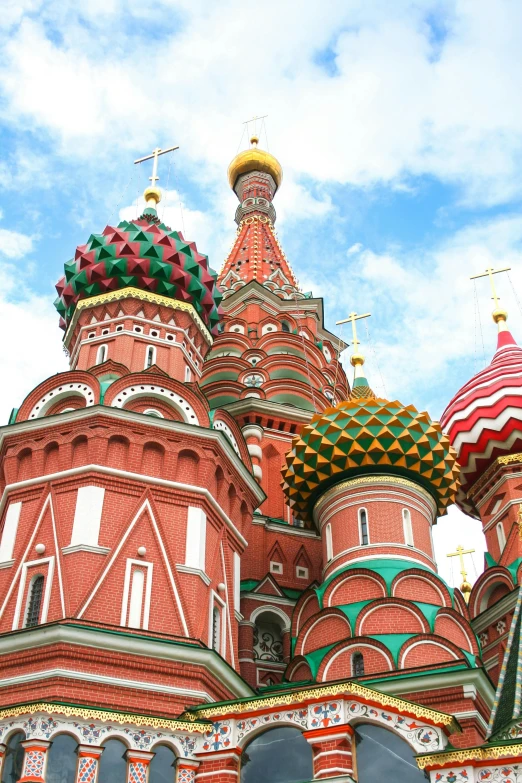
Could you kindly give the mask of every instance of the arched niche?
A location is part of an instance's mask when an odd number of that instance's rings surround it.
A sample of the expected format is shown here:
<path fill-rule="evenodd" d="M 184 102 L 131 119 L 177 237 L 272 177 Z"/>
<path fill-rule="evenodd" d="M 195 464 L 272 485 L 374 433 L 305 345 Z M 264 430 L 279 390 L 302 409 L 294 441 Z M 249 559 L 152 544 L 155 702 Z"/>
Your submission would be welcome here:
<path fill-rule="evenodd" d="M 147 783 L 173 783 L 175 776 L 174 768 L 176 761 L 176 756 L 172 749 L 164 744 L 160 744 L 153 747 L 154 756 L 150 763 L 149 767 Z"/>
<path fill-rule="evenodd" d="M 23 731 L 15 731 L 9 738 L 6 743 L 6 749 L 2 769 L 1 783 L 12 783 L 12 781 L 18 781 L 22 774 L 23 764 L 25 751 L 21 744 L 25 739 L 25 735 Z"/>
<path fill-rule="evenodd" d="M 355 736 L 355 772 L 358 783 L 374 783 L 378 780 L 400 781 L 402 783 L 426 783 L 425 773 L 418 768 L 414 756 L 415 752 L 407 742 L 389 730 L 372 724 L 360 724 L 356 727 Z"/>
<path fill-rule="evenodd" d="M 259 734 L 244 748 L 241 758 L 241 764 L 240 783 L 297 783 L 313 780 L 313 764 L 311 747 L 299 729 L 286 726 L 271 729 Z"/>
<path fill-rule="evenodd" d="M 283 633 L 288 630 L 289 622 L 287 617 L 281 612 L 276 609 L 274 610 L 264 610 L 253 613 L 252 618 L 254 625 L 254 659 L 258 661 L 263 661 L 275 663 L 282 663 L 284 659 L 283 646 Z"/>
<path fill-rule="evenodd" d="M 78 743 L 77 739 L 69 734 L 63 733 L 55 736 L 49 749 L 47 756 L 46 777 L 45 776 L 46 783 L 75 783 L 76 779 L 77 758 L 76 751 Z"/>
<path fill-rule="evenodd" d="M 127 762 L 125 756 L 128 747 L 121 741 L 113 738 L 105 742 L 103 746 L 103 751 L 100 758 L 97 783 L 127 783 Z"/>

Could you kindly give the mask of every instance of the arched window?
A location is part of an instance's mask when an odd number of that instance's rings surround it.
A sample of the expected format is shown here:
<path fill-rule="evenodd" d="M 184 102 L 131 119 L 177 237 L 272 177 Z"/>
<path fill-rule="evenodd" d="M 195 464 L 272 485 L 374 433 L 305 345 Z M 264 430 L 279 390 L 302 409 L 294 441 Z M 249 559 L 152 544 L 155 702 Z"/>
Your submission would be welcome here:
<path fill-rule="evenodd" d="M 96 364 L 100 364 L 105 362 L 107 360 L 108 352 L 108 347 L 105 343 L 104 345 L 100 345 L 97 351 Z"/>
<path fill-rule="evenodd" d="M 149 769 L 147 783 L 173 783 L 174 779 L 174 772 L 173 768 L 176 761 L 175 753 L 169 748 L 163 745 L 155 746 L 153 750 L 155 754 L 149 765 Z"/>
<path fill-rule="evenodd" d="M 21 730 L 12 734 L 7 744 L 2 771 L 1 783 L 12 783 L 21 777 L 25 752 L 21 742 L 25 740 L 25 735 Z"/>
<path fill-rule="evenodd" d="M 282 330 L 283 332 L 290 333 L 291 330 L 289 325 L 288 322 L 284 321 L 283 320 L 281 324 Z"/>
<path fill-rule="evenodd" d="M 506 544 L 506 540 L 502 521 L 496 524 L 496 528 L 500 552 L 502 553 L 504 549 Z"/>
<path fill-rule="evenodd" d="M 281 618 L 274 613 L 270 612 L 264 612 L 256 617 L 254 629 L 254 656 L 255 660 L 268 661 L 282 663 L 283 659 L 282 626 Z"/>
<path fill-rule="evenodd" d="M 333 557 L 333 549 L 332 532 L 331 523 L 327 523 L 325 530 L 326 552 L 326 558 L 328 563 Z"/>
<path fill-rule="evenodd" d="M 212 612 L 212 647 L 218 654 L 221 650 L 221 614 L 220 610 L 218 606 L 214 606 Z"/>
<path fill-rule="evenodd" d="M 145 359 L 145 363 L 144 367 L 146 369 L 152 366 L 156 361 L 156 348 L 153 346 L 147 346 L 146 350 Z"/>
<path fill-rule="evenodd" d="M 426 783 L 424 772 L 419 769 L 414 758 L 414 752 L 407 742 L 387 729 L 378 726 L 367 724 L 357 725 L 355 733 L 355 765 L 354 772 L 359 783 L 373 783 L 377 780 L 401 781 L 401 783 Z"/>
<path fill-rule="evenodd" d="M 114 739 L 110 739 L 103 745 L 104 749 L 100 757 L 98 778 L 96 783 L 126 783 L 127 779 L 127 763 L 125 756 L 127 748 L 120 740 Z"/>
<path fill-rule="evenodd" d="M 359 520 L 360 540 L 361 545 L 369 545 L 368 517 L 367 510 L 363 508 L 358 511 Z"/>
<path fill-rule="evenodd" d="M 288 727 L 278 727 L 267 731 L 257 736 L 245 748 L 241 757 L 241 764 L 240 783 L 300 783 L 313 780 L 313 764 L 311 747 L 298 728 Z"/>
<path fill-rule="evenodd" d="M 352 656 L 351 662 L 352 676 L 357 677 L 363 676 L 365 674 L 364 663 L 364 659 L 363 654 L 359 652 L 355 652 Z"/>
<path fill-rule="evenodd" d="M 66 734 L 60 734 L 54 738 L 47 754 L 47 762 L 45 779 L 46 783 L 75 783 L 77 762 L 76 750 L 78 743 L 76 739 L 70 735 Z"/>
<path fill-rule="evenodd" d="M 43 597 L 44 579 L 44 575 L 38 575 L 32 578 L 29 588 L 26 615 L 24 626 L 25 628 L 37 626 L 39 622 L 42 601 Z"/>
<path fill-rule="evenodd" d="M 404 536 L 405 543 L 409 546 L 413 546 L 414 544 L 412 523 L 411 516 L 409 509 L 402 509 L 403 522 Z"/>
<path fill-rule="evenodd" d="M 143 411 L 144 414 L 155 417 L 160 418 L 164 418 L 163 414 L 159 411 L 157 409 L 149 408 Z"/>
<path fill-rule="evenodd" d="M 185 369 L 185 382 L 191 382 L 192 380 L 192 374 L 191 370 L 189 366 L 186 366 Z"/>

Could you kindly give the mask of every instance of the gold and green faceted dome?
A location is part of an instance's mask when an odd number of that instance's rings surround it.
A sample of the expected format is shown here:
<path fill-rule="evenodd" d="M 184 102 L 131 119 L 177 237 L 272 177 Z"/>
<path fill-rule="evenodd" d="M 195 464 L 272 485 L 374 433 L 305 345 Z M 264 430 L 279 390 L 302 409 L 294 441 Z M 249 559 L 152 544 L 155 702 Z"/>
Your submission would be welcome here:
<path fill-rule="evenodd" d="M 453 503 L 459 484 L 459 471 L 454 450 L 438 422 L 433 422 L 427 412 L 420 412 L 412 405 L 405 406 L 398 401 L 391 401 L 373 396 L 364 378 L 358 378 L 349 399 L 314 416 L 293 441 L 283 469 L 283 489 L 296 516 L 310 525 L 313 521 L 313 508 L 317 500 L 328 487 L 344 479 L 367 474 L 395 474 L 415 481 L 429 491 L 435 501 L 439 515 L 445 514 L 447 507 Z"/>

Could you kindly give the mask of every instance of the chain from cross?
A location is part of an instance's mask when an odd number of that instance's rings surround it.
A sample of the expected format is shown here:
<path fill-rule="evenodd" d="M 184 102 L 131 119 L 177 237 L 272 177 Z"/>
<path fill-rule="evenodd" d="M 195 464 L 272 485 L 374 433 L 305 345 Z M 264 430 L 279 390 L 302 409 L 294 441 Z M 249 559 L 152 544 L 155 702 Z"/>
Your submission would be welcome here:
<path fill-rule="evenodd" d="M 447 557 L 459 557 L 460 563 L 460 572 L 464 581 L 468 580 L 467 579 L 467 573 L 465 568 L 464 559 L 464 554 L 472 554 L 476 550 L 472 549 L 465 550 L 462 545 L 458 545 L 455 552 L 447 554 Z"/>
<path fill-rule="evenodd" d="M 179 149 L 179 145 L 163 150 L 158 147 L 153 150 L 152 154 L 146 156 L 141 158 L 134 161 L 135 165 L 149 160 L 153 160 L 152 176 L 148 178 L 151 180 L 151 186 L 154 188 L 159 178 L 157 174 L 158 164 L 158 158 L 159 156 Z"/>
<path fill-rule="evenodd" d="M 484 277 L 489 277 L 492 293 L 492 297 L 495 303 L 495 308 L 499 310 L 499 298 L 496 291 L 494 282 L 493 275 L 498 273 L 507 272 L 511 270 L 510 266 L 505 268 L 495 270 L 493 267 L 488 267 L 484 273 L 478 274 L 470 277 L 471 281 L 477 279 Z"/>
<path fill-rule="evenodd" d="M 259 116 L 255 115 L 254 117 L 248 120 L 243 122 L 243 124 L 248 126 L 251 122 L 254 122 L 254 136 L 258 137 L 257 136 L 257 121 L 265 119 L 268 115 Z"/>
<path fill-rule="evenodd" d="M 351 322 L 352 328 L 352 342 L 354 346 L 354 351 L 357 353 L 360 342 L 357 337 L 356 322 L 358 320 L 366 318 L 371 316 L 371 313 L 359 314 L 351 312 L 347 318 L 336 322 L 336 325 L 341 325 L 346 323 Z"/>

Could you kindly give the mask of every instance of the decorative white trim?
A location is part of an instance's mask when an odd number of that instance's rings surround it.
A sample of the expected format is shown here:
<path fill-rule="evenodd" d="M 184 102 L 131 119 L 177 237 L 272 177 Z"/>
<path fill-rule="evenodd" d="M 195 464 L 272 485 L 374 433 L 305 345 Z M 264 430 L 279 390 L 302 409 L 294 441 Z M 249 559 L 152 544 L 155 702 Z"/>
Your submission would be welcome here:
<path fill-rule="evenodd" d="M 120 626 L 125 627 L 141 628 L 148 631 L 150 610 L 153 568 L 153 563 L 145 561 L 128 558 L 126 564 Z M 131 581 L 133 570 L 133 565 L 139 569 L 147 571 L 145 586 L 145 592 L 140 609 L 140 624 L 137 626 L 130 626 L 129 621 L 131 593 Z"/>
<path fill-rule="evenodd" d="M 225 607 L 225 602 L 221 598 L 214 590 L 210 590 L 209 616 L 208 631 L 208 647 L 215 652 L 222 656 L 220 657 L 226 658 L 226 624 L 223 620 L 223 610 Z M 220 649 L 216 651 L 213 645 L 213 612 L 216 604 L 220 607 L 220 626 L 219 630 L 220 636 Z"/>
<path fill-rule="evenodd" d="M 192 574 L 199 576 L 206 586 L 210 585 L 211 581 L 210 577 L 204 572 L 200 569 L 191 567 L 181 564 L 177 564 L 176 569 L 178 572 Z"/>
<path fill-rule="evenodd" d="M 91 472 L 120 477 L 133 481 L 139 481 L 143 483 L 155 485 L 202 495 L 207 499 L 221 519 L 245 547 L 249 544 L 231 520 L 208 490 L 202 487 L 159 478 L 94 464 L 90 464 L 43 476 L 14 483 L 6 486 L 0 504 L 0 513 L 10 492 L 23 488 L 40 484 L 44 484 L 59 479 Z"/>
<path fill-rule="evenodd" d="M 228 628 L 229 636 L 230 654 L 233 668 L 235 668 L 235 658 L 230 611 L 230 600 L 229 593 L 227 572 L 223 544 L 221 540 L 220 545 L 220 549 L 223 578 L 225 586 L 225 609 Z"/>
<path fill-rule="evenodd" d="M 267 604 L 255 609 L 251 613 L 249 619 L 250 622 L 255 624 L 257 617 L 266 613 L 271 612 L 277 615 L 283 622 L 282 634 L 291 631 L 291 620 L 282 610 L 275 606 L 271 606 L 270 604 Z"/>
<path fill-rule="evenodd" d="M 15 545 L 18 526 L 22 508 L 22 502 L 18 501 L 9 504 L 6 512 L 4 524 L 0 541 L 0 562 L 11 561 L 13 557 L 14 545 Z"/>
<path fill-rule="evenodd" d="M 22 572 L 19 587 L 17 601 L 12 626 L 12 630 L 18 630 L 20 621 L 21 611 L 27 577 L 27 571 L 29 567 L 47 565 L 47 574 L 43 574 L 45 581 L 45 587 L 43 599 L 40 612 L 39 624 L 45 624 L 47 618 L 54 571 L 54 566 L 55 556 L 24 562 L 22 566 Z M 22 627 L 24 627 L 25 617 L 22 621 Z M 27 605 L 28 600 L 26 600 L 26 611 Z"/>
<path fill-rule="evenodd" d="M 98 546 L 94 546 L 86 544 L 78 544 L 76 545 L 70 545 L 62 548 L 62 554 L 66 555 L 78 552 L 86 552 L 106 555 L 111 551 L 110 547 Z"/>
<path fill-rule="evenodd" d="M 323 673 L 323 682 L 326 681 L 328 671 L 333 662 L 342 654 L 350 651 L 350 646 L 356 647 L 360 649 L 364 648 L 379 652 L 385 660 L 390 671 L 393 669 L 393 664 L 389 657 L 387 655 L 380 647 L 358 642 L 357 639 L 352 637 L 352 638 L 346 640 L 349 644 L 345 647 L 339 650 L 328 662 Z"/>
<path fill-rule="evenodd" d="M 95 629 L 63 624 L 54 624 L 46 626 L 39 626 L 24 630 L 22 634 L 7 634 L 0 638 L 0 656 L 60 643 L 70 644 L 127 655 L 134 655 L 161 660 L 173 661 L 182 664 L 202 666 L 237 697 L 250 697 L 255 695 L 253 689 L 223 660 L 211 650 L 189 644 L 174 644 L 150 637 L 140 637 L 128 631 L 117 634 L 106 634 Z"/>
<path fill-rule="evenodd" d="M 21 675 L 0 679 L 0 688 L 48 679 L 56 677 L 76 680 L 80 680 L 120 687 L 191 697 L 196 696 L 211 704 L 214 700 L 207 692 L 198 690 L 166 685 L 161 683 L 155 683 L 143 680 L 133 680 L 126 678 L 115 677 L 107 675 L 57 667 L 52 669 L 28 673 Z"/>
<path fill-rule="evenodd" d="M 130 401 L 142 397 L 148 397 L 163 398 L 181 414 L 185 423 L 195 425 L 200 424 L 195 411 L 189 403 L 177 393 L 162 387 L 161 384 L 143 384 L 139 383 L 127 387 L 121 390 L 111 404 L 111 407 L 121 408 Z"/>
<path fill-rule="evenodd" d="M 243 478 L 260 505 L 267 497 L 262 489 L 253 478 L 250 471 L 237 456 L 228 440 L 221 437 L 219 433 L 205 426 L 198 426 L 197 437 L 204 441 L 210 441 L 222 447 L 224 451 Z M 70 423 L 89 420 L 94 416 L 124 422 L 127 427 L 131 421 L 142 426 L 144 422 L 143 414 L 122 409 L 106 407 L 98 405 L 93 408 L 81 408 L 69 413 L 63 414 L 64 420 Z M 6 437 L 16 434 L 37 432 L 48 429 L 48 422 L 42 419 L 34 419 L 0 427 L 0 449 Z M 194 435 L 194 425 L 180 422 L 152 417 L 147 417 L 147 426 L 170 436 L 174 433 Z M 42 481 L 43 476 L 9 485 L 4 489 L 0 506 L 0 513 L 3 511 L 6 495 L 12 488 L 29 486 Z M 80 466 L 69 471 L 59 472 L 51 475 L 75 475 L 79 472 L 85 471 L 91 466 Z M 157 483 L 162 480 L 152 477 L 150 481 Z M 179 484 L 179 488 L 183 488 L 188 485 Z M 219 504 L 215 503 L 215 507 L 219 510 Z M 201 487 L 195 491 L 202 492 Z M 48 474 L 47 479 L 52 478 Z"/>
<path fill-rule="evenodd" d="M 237 455 L 240 456 L 240 452 L 238 444 L 236 439 L 230 427 L 224 420 L 218 420 L 213 422 L 213 429 L 218 431 L 222 431 L 229 440 Z"/>
<path fill-rule="evenodd" d="M 115 561 L 120 551 L 141 515 L 147 510 L 156 535 L 157 540 L 161 550 L 164 562 L 166 568 L 185 636 L 190 636 L 173 573 L 166 552 L 150 503 L 147 498 L 138 510 L 134 518 L 131 522 L 96 584 L 89 596 L 83 605 L 77 616 L 80 619 L 90 604 L 108 573 L 112 565 Z"/>
<path fill-rule="evenodd" d="M 85 383 L 64 383 L 55 387 L 44 395 L 33 408 L 28 417 L 29 420 L 42 417 L 46 415 L 48 409 L 58 400 L 65 399 L 72 395 L 76 396 L 78 395 L 83 396 L 86 402 L 86 407 L 94 406 L 94 392 L 92 388 Z"/>
<path fill-rule="evenodd" d="M 438 647 L 451 654 L 454 660 L 458 660 L 458 656 L 449 648 L 431 639 L 421 640 L 422 641 L 415 642 L 408 646 L 404 651 L 401 657 L 400 666 L 401 670 L 403 667 L 405 658 L 414 648 L 420 645 L 433 645 Z"/>

